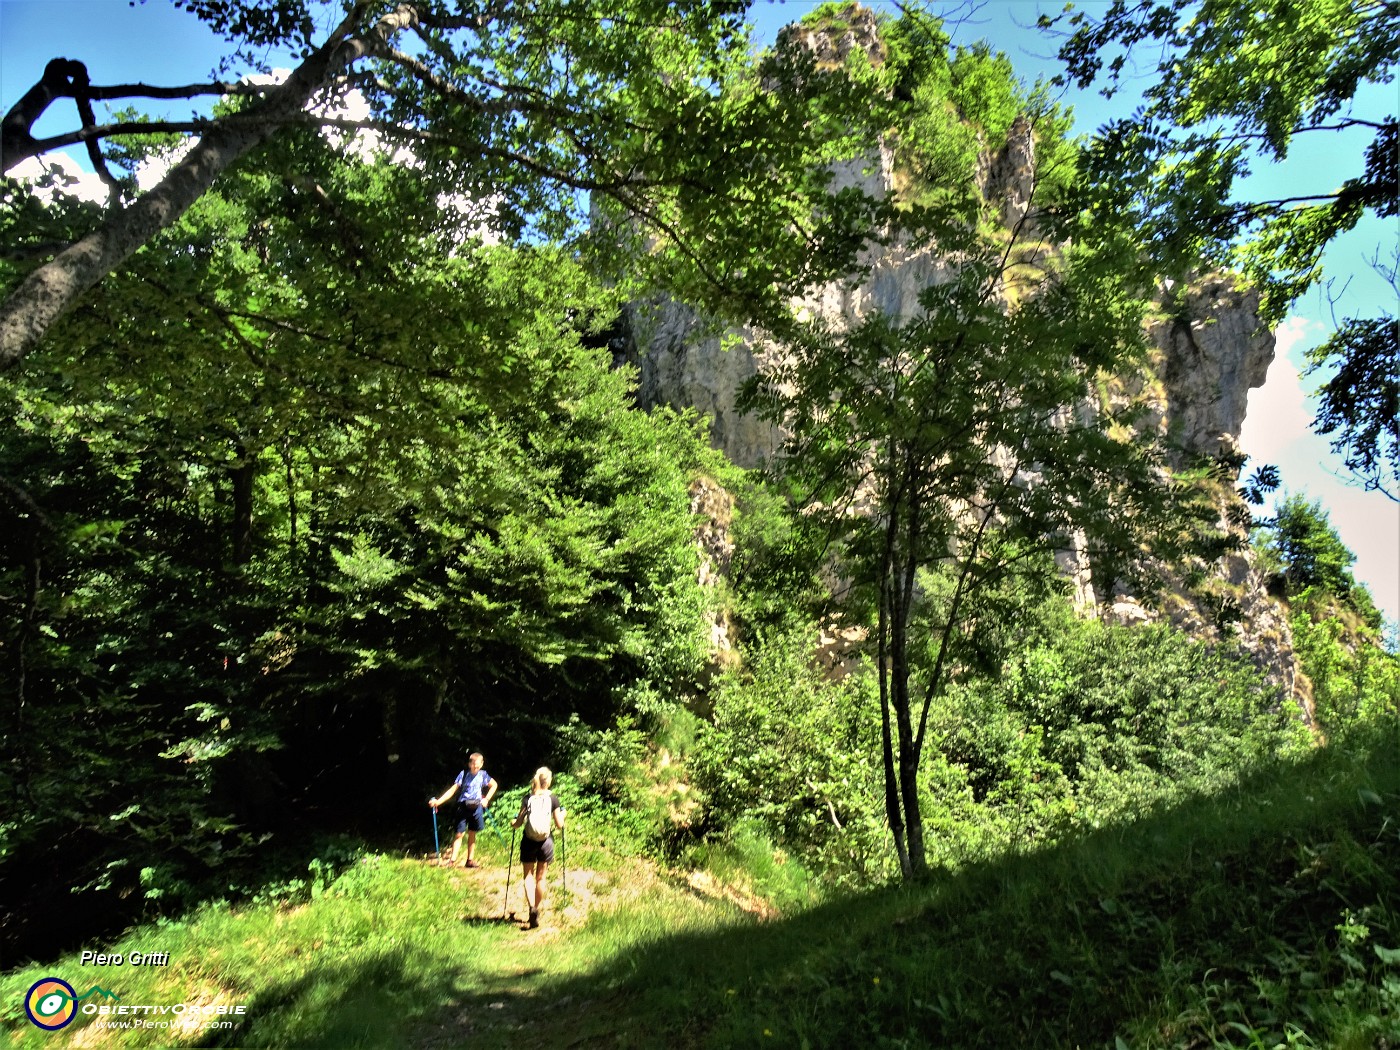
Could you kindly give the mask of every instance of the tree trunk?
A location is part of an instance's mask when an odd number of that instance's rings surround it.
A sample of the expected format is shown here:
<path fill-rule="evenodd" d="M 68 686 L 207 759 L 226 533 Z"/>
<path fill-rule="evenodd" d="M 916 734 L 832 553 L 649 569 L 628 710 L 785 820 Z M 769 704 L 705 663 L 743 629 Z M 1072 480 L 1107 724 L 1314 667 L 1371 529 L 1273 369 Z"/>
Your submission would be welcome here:
<path fill-rule="evenodd" d="M 294 71 L 287 81 L 251 110 L 217 122 L 159 184 L 125 208 L 111 211 L 97 229 L 28 275 L 0 307 L 0 372 L 15 365 L 42 340 L 54 323 L 73 307 L 80 297 L 160 232 L 178 220 L 228 167 L 283 126 L 298 119 L 316 94 L 330 84 L 339 70 L 367 54 L 380 41 L 417 18 L 412 8 L 402 8 L 380 21 L 373 34 L 347 39 L 369 3 L 360 0 L 333 34 Z"/>
<path fill-rule="evenodd" d="M 894 599 L 891 583 L 893 576 L 892 566 L 897 538 L 897 517 L 892 507 L 885 525 L 884 546 L 879 574 L 878 643 L 877 664 L 881 701 L 881 732 L 886 814 L 892 834 L 901 876 L 907 880 L 913 876 L 905 833 L 905 826 L 901 804 L 890 709 L 893 705 L 890 643 L 893 631 L 891 623 L 895 620 Z M 886 482 L 892 494 L 896 489 L 887 476 Z"/>
<path fill-rule="evenodd" d="M 921 814 L 918 798 L 919 753 L 915 741 L 911 712 L 908 640 L 911 612 L 910 598 L 912 577 L 916 570 L 914 559 L 906 557 L 897 561 L 899 571 L 892 588 L 896 595 L 891 635 L 891 688 L 898 748 L 898 796 L 907 838 L 907 877 L 917 878 L 927 874 L 927 860 L 924 853 Z"/>
<path fill-rule="evenodd" d="M 912 877 L 899 792 L 891 724 L 891 676 L 889 670 L 889 609 L 887 579 L 886 575 L 881 584 L 878 645 L 878 669 L 881 699 L 881 731 L 886 815 L 890 825 L 901 876 L 906 879 Z"/>

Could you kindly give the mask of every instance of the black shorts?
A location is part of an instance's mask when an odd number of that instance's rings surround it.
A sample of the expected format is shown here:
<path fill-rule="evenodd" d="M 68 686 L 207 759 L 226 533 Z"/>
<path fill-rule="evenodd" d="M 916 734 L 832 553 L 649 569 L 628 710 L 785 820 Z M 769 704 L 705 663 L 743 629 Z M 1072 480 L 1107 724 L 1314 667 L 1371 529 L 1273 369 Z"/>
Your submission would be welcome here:
<path fill-rule="evenodd" d="M 541 841 L 523 835 L 521 843 L 520 856 L 521 863 L 551 863 L 554 858 L 554 847 L 552 836 Z"/>
<path fill-rule="evenodd" d="M 468 831 L 478 832 L 484 829 L 485 815 L 485 808 L 478 804 L 459 803 L 457 813 L 457 825 L 456 834 L 461 835 Z"/>

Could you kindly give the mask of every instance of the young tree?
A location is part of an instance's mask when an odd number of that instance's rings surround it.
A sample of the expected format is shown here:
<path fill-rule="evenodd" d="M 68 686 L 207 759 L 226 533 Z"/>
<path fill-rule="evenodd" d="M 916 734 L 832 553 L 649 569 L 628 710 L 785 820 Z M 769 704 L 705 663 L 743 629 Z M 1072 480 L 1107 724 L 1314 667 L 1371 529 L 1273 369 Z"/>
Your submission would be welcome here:
<path fill-rule="evenodd" d="M 1032 556 L 1088 543 L 1100 554 L 1131 549 L 1129 536 L 1163 521 L 1162 459 L 1150 439 L 1135 433 L 1096 402 L 1095 382 L 1101 370 L 1126 366 L 1139 337 L 1132 300 L 1114 287 L 1109 268 L 1091 258 L 1069 260 L 1054 282 L 1011 309 L 991 293 L 1005 270 L 965 259 L 954 281 L 925 291 L 922 314 L 904 322 L 877 315 L 846 334 L 794 346 L 790 365 L 762 378 L 753 403 L 793 433 L 785 448 L 785 472 L 804 486 L 809 521 L 822 523 L 839 545 L 841 576 L 853 582 L 851 598 L 870 600 L 876 620 L 874 643 L 880 685 L 887 815 L 903 873 L 915 877 L 926 871 L 919 777 L 931 712 L 945 688 L 977 663 L 979 600 L 1003 576 L 1041 564 Z"/>
<path fill-rule="evenodd" d="M 1379 630 L 1381 618 L 1368 592 L 1354 578 L 1350 569 L 1356 559 L 1337 533 L 1319 501 L 1308 501 L 1303 495 L 1291 494 L 1280 501 L 1273 516 L 1263 531 L 1263 550 L 1278 564 L 1289 598 L 1296 598 L 1312 588 L 1357 611 L 1371 629 Z"/>
<path fill-rule="evenodd" d="M 974 141 L 984 118 L 993 122 L 992 142 L 1017 128 L 1029 156 L 1044 147 L 1021 207 L 985 200 L 970 180 L 927 187 L 890 233 L 946 260 L 948 278 L 923 290 L 913 316 L 872 315 L 851 324 L 814 322 L 786 347 L 786 359 L 754 380 L 745 402 L 787 430 L 782 470 L 798 486 L 804 520 L 825 531 L 858 617 L 869 611 L 879 680 L 886 813 L 903 875 L 916 878 L 928 871 L 920 796 L 923 755 L 932 711 L 949 685 L 978 664 L 980 625 L 995 618 L 990 600 L 1008 573 L 1038 573 L 1045 551 L 1091 550 L 1111 578 L 1112 555 L 1137 556 L 1149 530 L 1165 549 L 1186 534 L 1170 519 L 1163 453 L 1154 436 L 1132 428 L 1132 410 L 1115 411 L 1099 385 L 1141 362 L 1148 299 L 1137 244 L 1108 217 L 1075 206 L 1055 112 L 1012 88 L 975 94 L 1003 104 L 966 113 L 955 102 L 959 74 L 1006 81 L 1010 74 L 985 52 L 948 54 L 946 37 L 910 16 L 885 35 L 890 54 L 874 76 L 856 62 L 855 72 L 876 95 L 871 108 L 894 127 L 906 160 L 917 171 L 921 141 L 941 150 L 949 141 Z"/>

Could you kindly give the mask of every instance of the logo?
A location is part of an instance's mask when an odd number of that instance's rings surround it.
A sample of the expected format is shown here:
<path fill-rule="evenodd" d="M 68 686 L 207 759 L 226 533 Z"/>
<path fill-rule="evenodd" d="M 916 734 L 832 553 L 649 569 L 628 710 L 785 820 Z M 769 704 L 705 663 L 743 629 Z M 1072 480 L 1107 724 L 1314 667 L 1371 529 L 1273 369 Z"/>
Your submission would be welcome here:
<path fill-rule="evenodd" d="M 25 997 L 25 1010 L 30 1021 L 36 1026 L 47 1031 L 57 1031 L 67 1026 L 77 1014 L 76 1003 L 95 994 L 111 999 L 120 1000 L 114 993 L 95 985 L 86 992 L 79 996 L 70 984 L 56 977 L 46 977 L 32 985 Z"/>

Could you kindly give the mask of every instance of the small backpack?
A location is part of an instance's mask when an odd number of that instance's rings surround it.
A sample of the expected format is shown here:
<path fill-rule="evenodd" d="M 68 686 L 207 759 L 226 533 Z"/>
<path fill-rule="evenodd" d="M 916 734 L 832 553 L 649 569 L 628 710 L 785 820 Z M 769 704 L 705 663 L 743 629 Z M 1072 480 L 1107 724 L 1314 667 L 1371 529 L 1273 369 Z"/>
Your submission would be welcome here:
<path fill-rule="evenodd" d="M 536 841 L 543 841 L 550 837 L 552 812 L 551 795 L 544 793 L 527 797 L 525 805 L 527 817 L 524 829 L 526 837 Z"/>

